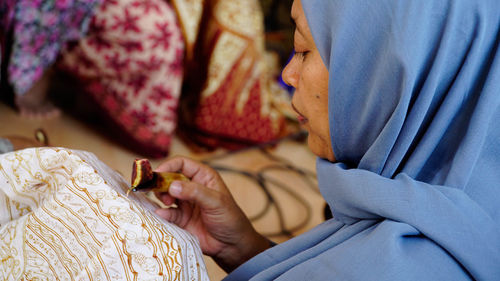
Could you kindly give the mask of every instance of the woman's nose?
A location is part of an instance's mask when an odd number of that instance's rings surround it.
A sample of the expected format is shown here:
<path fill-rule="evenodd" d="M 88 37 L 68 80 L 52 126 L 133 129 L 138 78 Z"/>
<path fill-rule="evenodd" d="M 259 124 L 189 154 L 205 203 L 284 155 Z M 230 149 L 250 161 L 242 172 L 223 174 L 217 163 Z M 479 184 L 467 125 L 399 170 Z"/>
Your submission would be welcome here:
<path fill-rule="evenodd" d="M 289 62 L 285 67 L 282 74 L 283 80 L 286 84 L 295 88 L 297 87 L 298 77 L 298 73 L 296 70 L 295 62 L 295 58 L 292 58 Z"/>

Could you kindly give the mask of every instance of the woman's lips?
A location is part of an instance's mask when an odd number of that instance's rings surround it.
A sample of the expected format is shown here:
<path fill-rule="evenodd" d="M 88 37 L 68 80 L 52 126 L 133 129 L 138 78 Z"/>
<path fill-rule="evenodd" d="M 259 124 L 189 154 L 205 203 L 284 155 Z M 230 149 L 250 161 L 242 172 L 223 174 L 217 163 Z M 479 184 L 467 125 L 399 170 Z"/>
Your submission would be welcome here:
<path fill-rule="evenodd" d="M 305 125 L 303 124 L 307 123 L 308 119 L 301 114 L 296 108 L 293 103 L 291 104 L 293 109 L 297 114 L 297 119 L 300 125 Z"/>
<path fill-rule="evenodd" d="M 299 123 L 299 124 L 304 125 L 306 122 L 307 124 L 307 119 L 301 115 L 298 115 L 297 119 Z"/>

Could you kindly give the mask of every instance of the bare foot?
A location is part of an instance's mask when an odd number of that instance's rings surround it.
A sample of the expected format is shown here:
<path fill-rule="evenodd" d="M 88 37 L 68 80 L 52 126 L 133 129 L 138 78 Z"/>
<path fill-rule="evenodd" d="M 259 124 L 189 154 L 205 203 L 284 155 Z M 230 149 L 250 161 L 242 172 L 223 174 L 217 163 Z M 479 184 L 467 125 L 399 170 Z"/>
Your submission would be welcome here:
<path fill-rule="evenodd" d="M 36 82 L 30 90 L 22 95 L 15 95 L 15 103 L 19 111 L 21 116 L 28 118 L 37 119 L 47 119 L 56 117 L 60 115 L 60 110 L 51 103 L 48 99 L 48 91 L 51 73 L 51 71 L 46 71 L 40 80 Z"/>

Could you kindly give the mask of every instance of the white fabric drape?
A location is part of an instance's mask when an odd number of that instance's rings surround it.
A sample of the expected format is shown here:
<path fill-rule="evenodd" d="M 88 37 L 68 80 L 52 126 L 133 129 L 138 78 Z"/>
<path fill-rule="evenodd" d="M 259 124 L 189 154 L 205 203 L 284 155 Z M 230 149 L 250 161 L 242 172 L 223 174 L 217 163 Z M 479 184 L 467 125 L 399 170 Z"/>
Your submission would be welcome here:
<path fill-rule="evenodd" d="M 193 236 L 177 227 L 164 221 L 150 211 L 155 207 L 145 199 L 136 196 L 128 198 L 123 194 L 128 185 L 122 177 L 97 159 L 93 154 L 59 148 L 33 148 L 0 155 L 0 279 L 7 280 L 208 280 L 202 254 L 197 241 Z"/>

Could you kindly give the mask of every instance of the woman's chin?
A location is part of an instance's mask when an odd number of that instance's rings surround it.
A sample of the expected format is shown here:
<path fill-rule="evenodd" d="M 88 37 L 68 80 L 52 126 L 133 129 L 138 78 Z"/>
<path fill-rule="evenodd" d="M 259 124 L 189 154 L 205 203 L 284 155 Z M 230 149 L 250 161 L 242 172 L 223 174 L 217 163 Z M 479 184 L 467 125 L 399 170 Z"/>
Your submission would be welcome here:
<path fill-rule="evenodd" d="M 324 141 L 320 138 L 319 137 L 314 135 L 314 134 L 309 133 L 308 138 L 308 146 L 312 153 L 321 158 L 334 162 L 335 160 L 330 144 Z"/>

